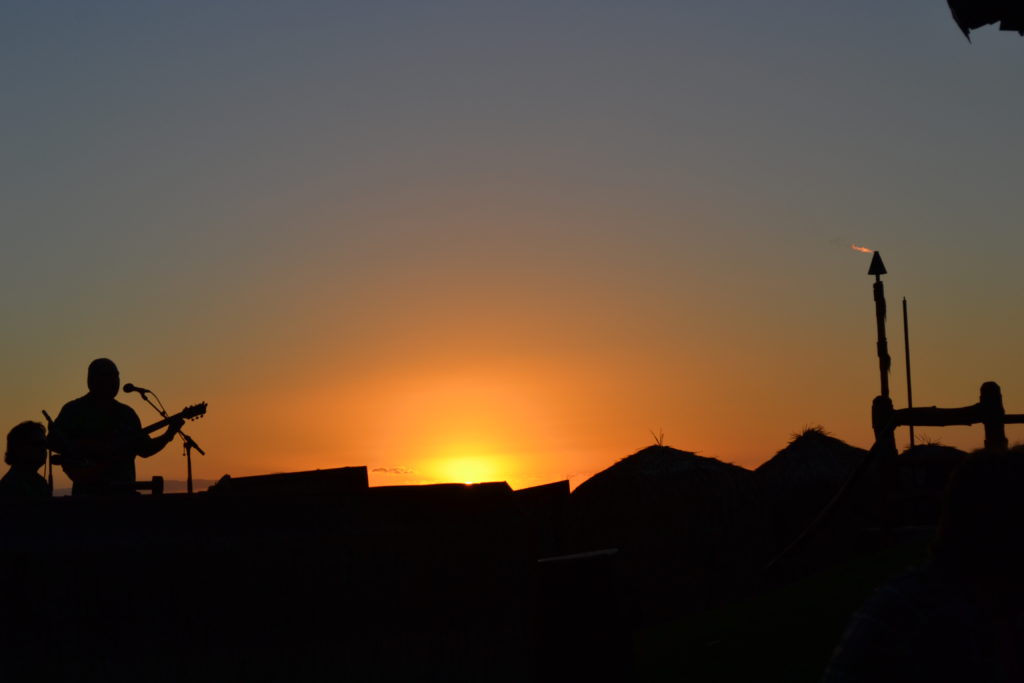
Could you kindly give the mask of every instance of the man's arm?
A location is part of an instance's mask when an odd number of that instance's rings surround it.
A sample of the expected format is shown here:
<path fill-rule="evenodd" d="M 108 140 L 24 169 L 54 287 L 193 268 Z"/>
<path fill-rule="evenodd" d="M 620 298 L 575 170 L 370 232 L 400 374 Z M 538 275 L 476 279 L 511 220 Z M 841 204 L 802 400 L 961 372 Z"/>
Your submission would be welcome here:
<path fill-rule="evenodd" d="M 137 454 L 140 457 L 147 458 L 154 455 L 165 447 L 181 429 L 184 423 L 184 419 L 179 417 L 170 421 L 167 428 L 164 433 L 156 437 L 151 437 L 141 432 L 141 422 L 139 428 L 142 437 L 138 445 Z"/>

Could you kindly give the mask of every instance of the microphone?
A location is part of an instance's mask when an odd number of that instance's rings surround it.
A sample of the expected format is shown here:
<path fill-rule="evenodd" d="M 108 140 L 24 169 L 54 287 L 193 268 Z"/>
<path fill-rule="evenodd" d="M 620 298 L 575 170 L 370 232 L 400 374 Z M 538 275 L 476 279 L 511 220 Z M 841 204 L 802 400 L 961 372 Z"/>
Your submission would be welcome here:
<path fill-rule="evenodd" d="M 127 393 L 137 392 L 144 396 L 149 393 L 154 393 L 146 388 L 138 387 L 130 383 L 126 383 L 123 387 L 123 391 Z"/>

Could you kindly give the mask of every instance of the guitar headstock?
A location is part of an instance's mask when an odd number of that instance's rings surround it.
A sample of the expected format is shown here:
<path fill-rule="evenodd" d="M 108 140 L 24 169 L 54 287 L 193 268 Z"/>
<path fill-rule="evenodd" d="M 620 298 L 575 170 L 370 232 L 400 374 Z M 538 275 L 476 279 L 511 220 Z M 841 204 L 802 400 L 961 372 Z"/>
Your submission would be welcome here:
<path fill-rule="evenodd" d="M 207 402 L 203 402 L 184 408 L 179 414 L 180 418 L 192 420 L 197 419 L 205 415 L 207 411 Z"/>

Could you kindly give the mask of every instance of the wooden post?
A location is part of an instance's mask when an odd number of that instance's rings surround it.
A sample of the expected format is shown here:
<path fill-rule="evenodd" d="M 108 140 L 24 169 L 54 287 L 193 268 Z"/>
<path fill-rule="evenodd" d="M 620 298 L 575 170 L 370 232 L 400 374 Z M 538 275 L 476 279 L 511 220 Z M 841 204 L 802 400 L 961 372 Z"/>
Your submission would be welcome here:
<path fill-rule="evenodd" d="M 879 487 L 879 511 L 881 528 L 891 529 L 896 524 L 895 496 L 897 475 L 896 466 L 897 450 L 895 438 L 895 414 L 891 398 L 887 396 L 877 396 L 872 403 L 872 424 L 875 437 L 875 442 L 872 449 L 878 465 Z"/>
<path fill-rule="evenodd" d="M 868 273 L 874 276 L 873 291 L 876 317 L 877 337 L 877 353 L 879 364 L 881 388 L 881 395 L 875 398 L 872 407 L 872 424 L 875 437 L 875 442 L 872 450 L 878 463 L 879 487 L 879 504 L 880 524 L 882 528 L 890 529 L 894 526 L 895 518 L 893 498 L 896 482 L 896 471 L 895 418 L 889 387 L 888 375 L 891 367 L 891 359 L 888 352 L 885 326 L 886 318 L 886 305 L 883 282 L 880 277 L 887 273 L 879 252 L 874 251 Z"/>
<path fill-rule="evenodd" d="M 891 398 L 883 396 L 875 397 L 872 406 L 872 425 L 874 433 L 876 446 L 882 446 L 881 454 L 887 453 L 896 454 L 895 429 L 896 425 L 895 414 Z"/>
<path fill-rule="evenodd" d="M 997 383 L 991 381 L 981 384 L 979 405 L 982 410 L 984 430 L 985 434 L 984 447 L 988 450 L 1004 452 L 1008 449 L 1008 442 L 1005 432 L 1005 413 L 1000 388 Z"/>

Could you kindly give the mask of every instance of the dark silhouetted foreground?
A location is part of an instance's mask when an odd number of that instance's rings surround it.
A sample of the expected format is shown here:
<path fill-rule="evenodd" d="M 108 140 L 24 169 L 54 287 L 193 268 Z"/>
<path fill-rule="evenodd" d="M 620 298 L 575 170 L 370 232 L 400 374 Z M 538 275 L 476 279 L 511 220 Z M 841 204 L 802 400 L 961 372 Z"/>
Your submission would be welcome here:
<path fill-rule="evenodd" d="M 1024 452 L 981 452 L 967 458 L 954 476 L 945 507 L 932 562 L 883 586 L 873 598 L 856 614 L 827 672 L 825 683 L 933 683 L 937 681 L 1024 682 L 1024 498 Z"/>
<path fill-rule="evenodd" d="M 314 680 L 523 681 L 689 679 L 790 682 L 818 680 L 851 614 L 878 585 L 919 559 L 931 527 L 900 535 L 878 529 L 877 480 L 865 475 L 847 485 L 868 455 L 817 429 L 800 434 L 756 472 L 661 445 L 640 450 L 569 492 L 567 481 L 514 492 L 505 484 L 368 487 L 365 467 L 223 479 L 208 491 L 197 495 L 78 496 L 48 500 L 0 500 L 0 583 L 11 588 L 0 611 L 0 656 L 10 680 L 38 679 L 96 681 Z M 946 475 L 966 454 L 926 445 L 897 457 L 898 524 L 935 525 Z M 841 489 L 847 492 L 802 544 L 765 569 Z M 971 540 L 947 524 L 943 548 Z"/>

